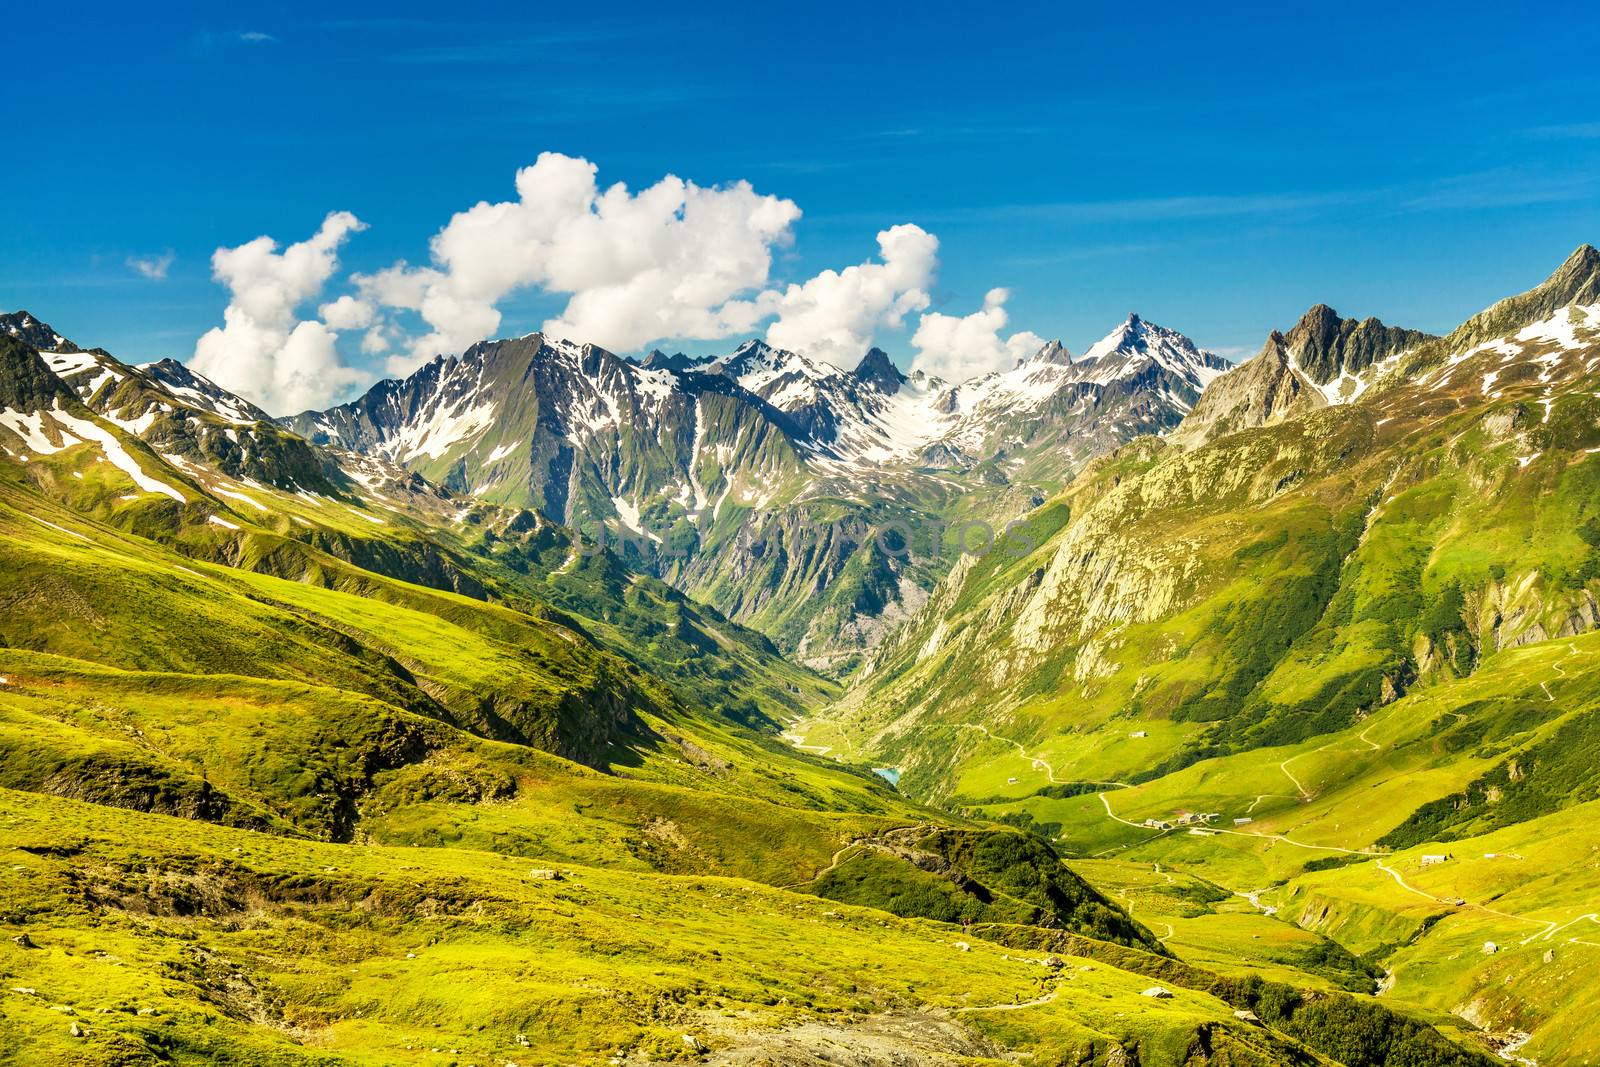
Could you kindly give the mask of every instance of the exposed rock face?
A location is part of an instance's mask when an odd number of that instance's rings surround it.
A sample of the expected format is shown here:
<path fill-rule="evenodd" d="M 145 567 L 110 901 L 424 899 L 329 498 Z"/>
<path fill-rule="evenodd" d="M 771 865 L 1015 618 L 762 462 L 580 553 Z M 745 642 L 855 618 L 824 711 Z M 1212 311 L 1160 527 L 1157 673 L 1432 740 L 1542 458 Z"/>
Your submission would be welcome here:
<path fill-rule="evenodd" d="M 272 423 L 272 417 L 261 409 L 245 401 L 170 357 L 140 368 L 190 405 L 212 413 L 235 423 Z"/>
<path fill-rule="evenodd" d="M 32 346 L 11 336 L 0 335 L 0 409 L 25 413 L 38 412 L 54 406 L 58 401 L 76 397 L 51 370 Z"/>
<path fill-rule="evenodd" d="M 874 387 L 886 395 L 893 395 L 908 379 L 898 370 L 883 350 L 875 347 L 868 351 L 853 372 L 855 379 L 866 385 Z"/>
<path fill-rule="evenodd" d="M 1072 363 L 1072 356 L 1065 346 L 1057 339 L 1047 343 L 1033 358 L 1037 362 L 1065 365 Z"/>
<path fill-rule="evenodd" d="M 920 603 L 951 561 L 929 534 L 949 508 L 1003 523 L 1060 486 L 1080 464 L 1138 435 L 1169 431 L 1227 364 L 1176 332 L 1132 317 L 1077 362 L 1055 341 L 1011 370 L 952 385 L 920 373 L 905 374 L 878 348 L 847 371 L 754 340 L 710 361 L 654 351 L 637 363 L 601 349 L 535 335 L 475 345 L 459 357 L 440 357 L 403 381 L 384 381 L 354 402 L 280 421 L 312 441 L 406 466 L 453 491 L 496 503 L 535 508 L 553 519 L 618 544 L 641 566 L 761 629 L 812 666 L 845 671 Z M 890 523 L 915 531 L 910 555 L 887 552 L 876 536 Z"/>
<path fill-rule="evenodd" d="M 1375 318 L 1360 320 L 1342 318 L 1329 306 L 1320 303 L 1310 308 L 1286 335 L 1274 330 L 1256 356 L 1217 380 L 1206 391 L 1182 425 L 1171 435 L 1174 442 L 1190 448 L 1222 435 L 1272 423 L 1313 409 L 1355 400 L 1405 356 L 1434 338 L 1422 332 L 1387 326 Z"/>
<path fill-rule="evenodd" d="M 24 311 L 0 318 L 0 345 L 6 349 L 0 369 L 0 410 L 33 411 L 81 406 L 175 462 L 207 463 L 232 476 L 252 479 L 281 487 L 337 494 L 344 479 L 336 467 L 317 454 L 299 437 L 278 427 L 265 413 L 171 359 L 143 367 L 126 366 L 102 349 L 83 349 Z M 38 341 L 48 342 L 52 347 L 39 348 Z"/>
<path fill-rule="evenodd" d="M 1533 323 L 1547 319 L 1560 309 L 1573 305 L 1600 305 L 1600 250 L 1586 243 L 1574 251 L 1553 274 L 1533 290 L 1502 300 L 1469 319 L 1446 337 L 1444 347 L 1451 351 L 1466 349 Z M 1429 353 L 1436 358 L 1449 352 Z"/>
<path fill-rule="evenodd" d="M 25 344 L 41 351 L 58 351 L 64 353 L 71 353 L 81 351 L 78 346 L 23 309 L 16 312 L 0 315 L 0 334 L 8 335 Z"/>
<path fill-rule="evenodd" d="M 1431 339 L 1430 335 L 1418 331 L 1386 326 L 1376 318 L 1360 320 L 1342 318 L 1328 305 L 1318 304 L 1311 308 L 1283 339 L 1298 366 L 1315 384 L 1325 385 L 1345 375 L 1358 376 L 1368 368 Z"/>
<path fill-rule="evenodd" d="M 1301 411 L 1326 405 L 1326 400 L 1292 365 L 1285 336 L 1275 330 L 1256 356 L 1218 379 L 1202 394 L 1191 413 L 1169 438 L 1181 447 L 1193 447 L 1225 434 L 1274 423 Z"/>

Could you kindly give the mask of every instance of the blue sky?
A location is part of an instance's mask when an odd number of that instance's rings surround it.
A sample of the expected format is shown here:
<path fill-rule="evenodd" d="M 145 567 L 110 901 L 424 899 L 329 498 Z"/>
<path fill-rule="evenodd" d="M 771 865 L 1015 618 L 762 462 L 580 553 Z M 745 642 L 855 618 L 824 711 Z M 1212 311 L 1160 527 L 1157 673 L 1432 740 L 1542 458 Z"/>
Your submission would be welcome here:
<path fill-rule="evenodd" d="M 350 6 L 336 18 L 312 7 L 203 5 L 101 9 L 38 5 L 10 20 L 19 48 L 0 108 L 14 153 L 0 173 L 0 306 L 26 307 L 76 339 L 132 360 L 190 356 L 201 333 L 219 324 L 229 295 L 211 276 L 211 252 L 267 233 L 284 244 L 307 238 L 330 210 L 350 210 L 368 225 L 340 247 L 340 269 L 318 300 L 348 292 L 347 273 L 428 260 L 428 238 L 475 201 L 512 199 L 514 173 L 548 150 L 592 160 L 601 180 L 642 188 L 671 173 L 707 186 L 743 180 L 802 209 L 771 270 L 779 282 L 871 259 L 879 229 L 914 222 L 941 242 L 930 310 L 973 313 L 991 286 L 1010 288 L 1010 325 L 1084 349 L 1132 310 L 1237 358 L 1315 302 L 1421 329 L 1443 330 L 1494 299 L 1536 283 L 1580 242 L 1600 240 L 1600 21 L 1579 5 L 1547 4 L 1512 17 L 1483 4 L 1317 6 L 1109 5 L 1017 7 L 742 5 L 686 13 L 649 6 Z M 530 288 L 501 302 L 502 334 L 532 331 L 566 301 Z M 910 359 L 909 327 L 878 336 L 902 364 Z M 129 261 L 171 255 L 165 278 L 145 278 Z M 376 373 L 347 334 L 338 341 L 348 362 Z M 726 342 L 675 346 L 720 351 Z"/>

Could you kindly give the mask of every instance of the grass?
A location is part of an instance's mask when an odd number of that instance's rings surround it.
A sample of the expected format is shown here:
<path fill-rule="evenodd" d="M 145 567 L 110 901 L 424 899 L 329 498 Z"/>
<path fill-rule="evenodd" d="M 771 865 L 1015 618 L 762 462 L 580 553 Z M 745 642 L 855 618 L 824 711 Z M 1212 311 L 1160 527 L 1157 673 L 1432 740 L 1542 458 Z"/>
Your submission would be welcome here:
<path fill-rule="evenodd" d="M 1390 949 L 1387 963 L 1395 975 L 1391 996 L 1441 1010 L 1464 1012 L 1468 1017 L 1506 1019 L 1511 1027 L 1534 1033 L 1523 1053 L 1542 1062 L 1586 1062 L 1600 1056 L 1600 1047 L 1587 1022 L 1598 1005 L 1590 977 L 1600 962 L 1600 929 L 1587 917 L 1600 895 L 1600 834 L 1595 828 L 1596 803 L 1585 803 L 1488 834 L 1446 843 L 1425 842 L 1381 861 L 1404 880 L 1406 887 L 1370 862 L 1308 875 L 1291 883 L 1279 895 L 1286 909 L 1315 919 L 1320 928 L 1359 951 Z M 1443 864 L 1423 867 L 1422 855 L 1449 855 Z M 1485 954 L 1489 941 L 1499 950 Z"/>
<path fill-rule="evenodd" d="M 612 1053 L 659 1059 L 685 1056 L 684 1032 L 715 1050 L 755 1032 L 809 1018 L 847 1022 L 870 1013 L 1011 1004 L 1035 997 L 1043 971 L 1037 959 L 978 939 L 961 949 L 957 929 L 784 892 L 739 880 L 566 866 L 558 881 L 531 880 L 529 860 L 471 850 L 339 845 L 264 835 L 0 789 L 0 840 L 6 849 L 2 923 L 35 947 L 0 941 L 9 1062 L 488 1063 L 560 1063 Z M 1176 1063 L 1198 1024 L 1243 1033 L 1221 1003 L 1197 993 L 1154 1004 L 1139 996 L 1148 979 L 1097 963 L 1073 971 L 1073 995 L 1035 1018 L 994 1024 L 1017 1049 L 1139 1043 L 1149 1063 Z"/>
<path fill-rule="evenodd" d="M 773 567 L 761 580 L 787 586 L 760 608 L 708 575 L 675 577 L 716 593 L 727 614 L 691 601 L 608 554 L 585 560 L 565 533 L 535 515 L 403 488 L 345 497 L 292 494 L 135 448 L 186 500 L 138 494 L 87 445 L 0 470 L 0 926 L 0 1046 L 15 1062 L 439 1063 L 694 1059 L 705 1049 L 771 1050 L 774 1031 L 963 1022 L 1019 1056 L 1054 1062 L 1469 1064 L 1483 1059 L 1420 1020 L 1464 1019 L 1537 1031 L 1543 1057 L 1592 1010 L 1590 917 L 1593 794 L 1590 675 L 1600 636 L 1567 638 L 1600 589 L 1594 401 L 1576 388 L 1532 407 L 1545 379 L 1506 374 L 1510 396 L 1396 394 L 1179 453 L 1144 440 L 1106 458 L 1026 522 L 1032 552 L 967 561 L 930 613 L 883 645 L 875 673 L 825 716 L 807 718 L 839 691 L 727 616 L 745 616 L 789 644 L 889 595 L 892 567 L 857 545 L 836 574 Z M 876 517 L 978 507 L 940 493 L 880 505 Z M 961 814 L 926 809 L 869 773 L 873 763 L 897 765 L 914 796 L 958 803 Z M 786 482 L 781 503 L 847 519 L 861 507 L 841 497 L 799 502 Z M 749 468 L 789 469 L 768 436 L 748 434 Z M 1221 821 L 1196 833 L 1137 825 L 1199 810 Z M 777 739 L 787 724 L 839 760 L 808 755 Z M 754 495 L 742 491 L 713 532 L 729 538 Z M 1358 995 L 1384 967 L 1394 983 L 1382 1002 Z M 813 579 L 831 583 L 833 598 L 795 598 Z"/>
<path fill-rule="evenodd" d="M 1589 1062 L 1591 997 L 1567 986 L 1565 952 L 1535 966 L 1505 951 L 1484 956 L 1481 944 L 1588 911 L 1563 893 L 1530 893 L 1531 909 L 1492 914 L 1510 882 L 1410 893 L 1379 865 L 1391 861 L 1412 884 L 1446 877 L 1415 865 L 1420 853 L 1480 851 L 1595 804 L 1594 603 L 1600 592 L 1600 412 L 1590 347 L 1565 355 L 1536 340 L 1511 357 L 1494 348 L 1427 379 L 1387 383 L 1361 402 L 1230 435 L 1188 452 L 1137 441 L 1089 468 L 1033 519 L 1046 538 L 1026 559 L 987 558 L 958 572 L 927 613 L 886 645 L 873 672 L 796 731 L 902 769 L 901 789 L 976 817 L 1002 819 L 1050 838 L 1098 888 L 1120 901 L 1179 955 L 1220 968 L 1364 983 L 1371 965 L 1395 969 L 1395 1002 L 1535 1035 L 1526 1052 L 1543 1063 Z M 1592 865 L 1586 835 L 1557 834 L 1515 868 L 1528 886 L 1553 885 Z M 1200 905 L 1165 882 L 1145 883 L 1155 864 L 1181 884 L 1250 894 L 1307 929 L 1296 930 L 1236 897 Z M 1155 830 L 1136 824 L 1216 812 L 1212 828 Z M 1569 1027 L 1585 1034 L 1561 1047 Z"/>

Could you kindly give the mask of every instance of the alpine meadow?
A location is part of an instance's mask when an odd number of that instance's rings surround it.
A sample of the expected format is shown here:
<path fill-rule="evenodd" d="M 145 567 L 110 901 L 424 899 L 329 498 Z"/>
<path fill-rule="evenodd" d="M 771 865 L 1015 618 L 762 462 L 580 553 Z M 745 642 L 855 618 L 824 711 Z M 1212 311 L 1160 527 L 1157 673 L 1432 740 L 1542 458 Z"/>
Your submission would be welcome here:
<path fill-rule="evenodd" d="M 1600 23 L 1580 6 L 1542 5 L 1516 25 L 1489 4 L 1415 11 L 1150 8 L 697 10 L 171 6 L 139 13 L 29 13 L 7 115 L 18 134 L 0 245 L 0 1064 L 114 1067 L 517 1067 L 667 1063 L 785 1067 L 1559 1067 L 1600 1063 L 1600 250 Z"/>

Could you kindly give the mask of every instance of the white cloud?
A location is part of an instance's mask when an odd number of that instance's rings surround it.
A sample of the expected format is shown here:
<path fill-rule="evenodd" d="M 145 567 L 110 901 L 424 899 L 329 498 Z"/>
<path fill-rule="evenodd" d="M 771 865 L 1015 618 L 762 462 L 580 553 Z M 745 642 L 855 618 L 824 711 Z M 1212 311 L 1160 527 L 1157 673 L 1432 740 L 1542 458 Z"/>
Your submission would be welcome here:
<path fill-rule="evenodd" d="M 145 278 L 152 280 L 165 280 L 168 276 L 169 270 L 175 258 L 174 253 L 170 250 L 158 255 L 139 257 L 129 257 L 126 262 L 128 266 Z"/>
<path fill-rule="evenodd" d="M 213 276 L 231 292 L 222 327 L 210 330 L 198 341 L 192 363 L 195 370 L 273 413 L 290 413 L 330 404 L 368 376 L 342 363 L 335 347 L 335 330 L 354 327 L 359 302 L 347 297 L 322 307 L 328 321 L 298 320 L 297 308 L 316 297 L 338 267 L 337 250 L 349 235 L 366 228 L 351 212 L 329 213 L 314 236 L 281 250 L 273 238 L 264 235 L 237 247 L 217 249 L 212 258 Z"/>
<path fill-rule="evenodd" d="M 336 330 L 366 329 L 374 323 L 375 310 L 371 304 L 349 295 L 344 295 L 331 302 L 321 305 L 318 311 L 319 316 L 327 325 Z"/>
<path fill-rule="evenodd" d="M 455 214 L 430 242 L 430 263 L 414 266 L 404 260 L 372 273 L 352 276 L 356 291 L 319 304 L 315 318 L 302 321 L 299 309 L 317 298 L 337 268 L 337 249 L 365 225 L 348 212 L 330 213 L 315 237 L 281 250 L 269 236 L 215 252 L 213 272 L 232 294 L 222 326 L 207 333 L 196 346 L 195 368 L 273 411 L 293 411 L 332 402 L 366 375 L 340 362 L 336 333 L 361 330 L 359 351 L 394 374 L 406 374 L 439 353 L 455 354 L 501 330 L 500 303 L 521 289 L 566 296 L 565 306 L 541 328 L 550 335 L 629 352 L 663 340 L 710 340 L 765 331 L 768 342 L 846 368 L 854 366 L 882 329 L 900 329 L 917 314 L 917 366 L 944 377 L 964 377 L 1010 365 L 1044 343 L 1028 331 L 1002 338 L 1007 292 L 993 289 L 980 310 L 964 318 L 927 312 L 938 265 L 939 239 L 915 224 L 896 225 L 877 233 L 877 257 L 780 287 L 770 281 L 774 251 L 789 244 L 801 210 L 790 200 L 758 193 L 745 181 L 706 188 L 670 175 L 634 193 L 620 183 L 601 189 L 592 162 L 547 152 L 515 175 L 516 199 L 478 204 Z"/>
<path fill-rule="evenodd" d="M 390 348 L 391 342 L 389 335 L 390 331 L 382 324 L 373 326 L 364 333 L 360 346 L 361 351 L 365 354 L 374 356 L 384 354 Z"/>
<path fill-rule="evenodd" d="M 911 342 L 918 352 L 913 362 L 915 368 L 950 381 L 958 381 L 1014 366 L 1018 360 L 1034 354 L 1046 343 L 1044 339 L 1028 331 L 1017 332 L 1004 339 L 999 335 L 1009 320 L 1004 305 L 1010 294 L 1006 288 L 994 288 L 987 293 L 981 310 L 966 316 L 953 316 L 935 312 L 922 315 Z"/>
<path fill-rule="evenodd" d="M 880 262 L 866 262 L 840 271 L 825 270 L 802 284 L 791 284 L 783 293 L 764 293 L 756 302 L 761 310 L 779 315 L 767 331 L 767 342 L 778 348 L 799 351 L 842 367 L 853 367 L 866 351 L 879 327 L 899 328 L 906 314 L 928 307 L 928 292 L 937 268 L 937 238 L 915 225 L 902 224 L 879 233 Z"/>
<path fill-rule="evenodd" d="M 746 181 L 707 189 L 670 175 L 635 194 L 619 183 L 600 191 L 592 162 L 545 152 L 516 175 L 517 200 L 495 203 L 482 202 L 456 215 L 431 241 L 432 266 L 412 267 L 403 263 L 357 280 L 364 298 L 387 307 L 417 311 L 431 332 L 411 342 L 407 355 L 390 358 L 390 371 L 405 372 L 439 352 L 458 352 L 500 329 L 499 302 L 514 291 L 530 286 L 571 297 L 560 315 L 544 323 L 544 332 L 626 352 L 658 338 L 708 339 L 753 330 L 762 313 L 755 301 L 740 296 L 767 284 L 773 248 L 787 243 L 800 209 L 790 200 L 757 194 Z"/>

